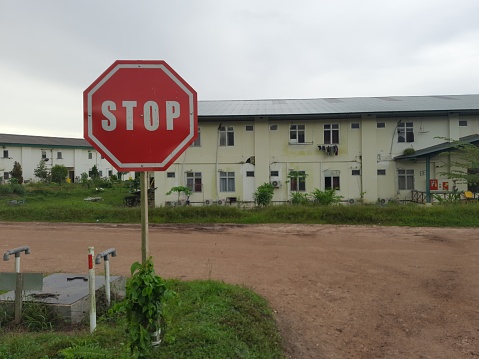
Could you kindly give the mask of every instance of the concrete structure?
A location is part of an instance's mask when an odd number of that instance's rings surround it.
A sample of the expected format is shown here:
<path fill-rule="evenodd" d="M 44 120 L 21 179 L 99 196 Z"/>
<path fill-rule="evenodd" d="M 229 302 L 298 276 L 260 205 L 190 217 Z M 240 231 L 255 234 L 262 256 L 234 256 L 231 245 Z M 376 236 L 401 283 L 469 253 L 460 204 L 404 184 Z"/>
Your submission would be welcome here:
<path fill-rule="evenodd" d="M 347 202 L 362 200 L 369 202 L 412 199 L 412 190 L 427 192 L 430 179 L 437 179 L 438 191 L 452 191 L 452 182 L 439 174 L 449 159 L 436 150 L 438 145 L 444 151 L 446 139 L 468 138 L 471 143 L 479 142 L 479 137 L 471 136 L 479 133 L 479 94 L 454 96 L 382 97 L 362 98 L 334 98 L 295 100 L 199 101 L 199 139 L 189 147 L 167 171 L 150 174 L 155 180 L 155 206 L 175 205 L 178 198 L 176 194 L 165 195 L 173 186 L 188 186 L 194 191 L 189 200 L 194 205 L 206 205 L 230 202 L 251 202 L 257 187 L 264 183 L 272 183 L 276 186 L 273 199 L 277 204 L 290 201 L 292 190 L 305 193 L 332 188 Z M 49 164 L 63 164 L 70 169 L 70 178 L 75 179 L 84 172 L 88 173 L 95 164 L 104 177 L 117 172 L 82 139 L 64 139 L 32 136 L 0 135 L 4 158 L 0 158 L 0 171 L 10 172 L 15 160 L 21 162 L 25 179 L 34 179 L 33 170 L 45 155 Z M 306 181 L 289 181 L 288 176 L 292 170 L 306 173 Z M 454 183 L 460 191 L 467 189 L 467 183 Z M 405 156 L 405 150 L 416 151 L 411 155 Z"/>

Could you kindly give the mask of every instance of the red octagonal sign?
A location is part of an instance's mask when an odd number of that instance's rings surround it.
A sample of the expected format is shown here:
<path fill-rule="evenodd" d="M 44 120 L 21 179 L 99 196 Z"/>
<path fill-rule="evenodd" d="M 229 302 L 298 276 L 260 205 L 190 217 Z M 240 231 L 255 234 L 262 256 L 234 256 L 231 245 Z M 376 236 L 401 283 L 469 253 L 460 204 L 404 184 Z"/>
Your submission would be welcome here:
<path fill-rule="evenodd" d="M 186 149 L 197 138 L 197 95 L 191 86 L 187 83 L 164 61 L 128 61 L 120 60 L 115 62 L 95 81 L 84 92 L 84 138 L 98 151 L 119 171 L 162 171 L 167 169 Z"/>

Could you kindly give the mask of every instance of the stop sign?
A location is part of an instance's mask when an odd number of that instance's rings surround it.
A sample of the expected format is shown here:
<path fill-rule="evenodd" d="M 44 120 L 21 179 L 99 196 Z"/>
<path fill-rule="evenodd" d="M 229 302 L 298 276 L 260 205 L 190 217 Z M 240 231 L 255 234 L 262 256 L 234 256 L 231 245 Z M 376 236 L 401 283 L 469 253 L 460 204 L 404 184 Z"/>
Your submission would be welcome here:
<path fill-rule="evenodd" d="M 139 61 L 117 60 L 107 70 L 84 91 L 84 138 L 98 151 L 119 171 L 159 171 L 166 170 L 186 149 L 197 138 L 197 95 L 193 88 L 187 83 L 164 61 Z"/>

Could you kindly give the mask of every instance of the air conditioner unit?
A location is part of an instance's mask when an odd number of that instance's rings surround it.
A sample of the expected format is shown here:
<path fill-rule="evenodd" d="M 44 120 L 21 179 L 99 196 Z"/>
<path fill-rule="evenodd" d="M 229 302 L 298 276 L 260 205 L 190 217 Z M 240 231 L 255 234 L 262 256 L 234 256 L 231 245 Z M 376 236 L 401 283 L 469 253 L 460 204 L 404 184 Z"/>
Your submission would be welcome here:
<path fill-rule="evenodd" d="M 354 204 L 356 202 L 355 199 L 352 198 L 348 200 L 349 205 L 350 204 Z"/>
<path fill-rule="evenodd" d="M 206 199 L 204 202 L 205 205 L 209 205 L 213 204 L 213 200 L 209 199 Z"/>
<path fill-rule="evenodd" d="M 378 202 L 381 204 L 385 204 L 389 201 L 387 199 L 383 198 L 379 199 L 378 198 Z"/>
<path fill-rule="evenodd" d="M 225 199 L 221 199 L 217 201 L 216 204 L 219 205 L 224 205 L 226 204 L 226 200 Z"/>
<path fill-rule="evenodd" d="M 281 187 L 281 181 L 279 180 L 271 180 L 270 183 L 274 188 L 278 188 Z"/>
<path fill-rule="evenodd" d="M 176 206 L 177 202 L 175 201 L 165 201 L 165 206 L 168 207 L 172 207 Z"/>

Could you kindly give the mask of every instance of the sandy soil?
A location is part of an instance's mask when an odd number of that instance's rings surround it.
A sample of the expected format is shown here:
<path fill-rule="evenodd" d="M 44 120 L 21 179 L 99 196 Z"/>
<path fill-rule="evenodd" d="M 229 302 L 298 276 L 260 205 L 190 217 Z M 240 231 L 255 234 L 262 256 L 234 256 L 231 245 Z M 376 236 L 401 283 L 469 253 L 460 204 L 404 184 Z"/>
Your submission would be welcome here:
<path fill-rule="evenodd" d="M 217 279 L 250 287 L 268 299 L 275 312 L 288 357 L 304 359 L 333 358 L 383 358 L 424 359 L 479 358 L 479 229 L 423 228 L 316 225 L 165 225 L 149 227 L 149 246 L 158 273 L 162 276 L 185 279 Z M 97 253 L 111 247 L 117 248 L 118 256 L 111 259 L 111 275 L 128 275 L 131 263 L 141 259 L 141 234 L 139 225 L 96 225 L 0 223 L 0 254 L 11 248 L 26 245 L 31 247 L 31 255 L 21 257 L 22 271 L 88 273 L 88 246 L 94 246 Z M 0 271 L 13 271 L 14 261 L 0 262 Z"/>

